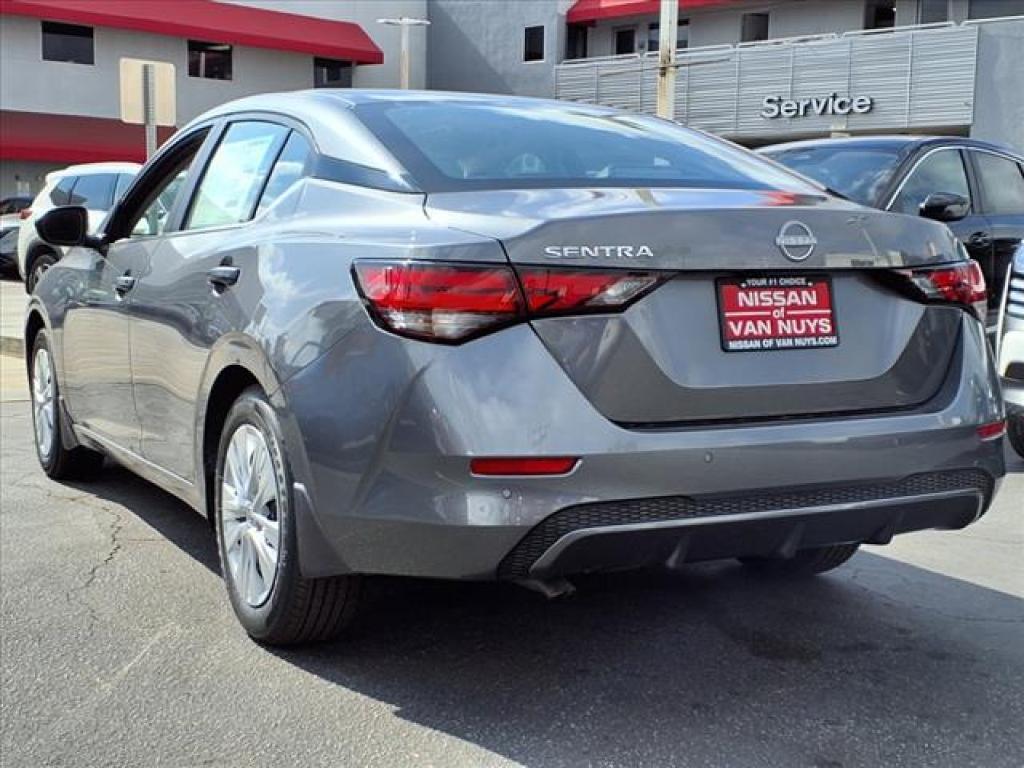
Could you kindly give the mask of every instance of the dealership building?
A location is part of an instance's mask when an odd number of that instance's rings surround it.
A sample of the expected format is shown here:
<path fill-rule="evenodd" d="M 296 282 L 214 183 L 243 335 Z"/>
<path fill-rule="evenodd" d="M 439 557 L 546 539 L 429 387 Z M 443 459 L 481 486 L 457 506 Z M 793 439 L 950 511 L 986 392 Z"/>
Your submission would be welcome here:
<path fill-rule="evenodd" d="M 395 87 L 399 80 L 399 29 L 377 21 L 384 16 L 429 19 L 430 27 L 412 29 L 410 56 L 413 87 L 518 94 L 604 104 L 652 114 L 655 109 L 660 0 L 93 0 L 0 0 L 0 195 L 38 190 L 47 171 L 70 163 L 144 159 L 143 129 L 120 122 L 119 64 L 122 57 L 164 61 L 174 64 L 178 126 L 214 105 L 251 93 L 317 87 Z M 750 145 L 817 136 L 878 133 L 953 134 L 989 139 L 1024 151 L 1024 0 L 680 0 L 674 118 L 681 122 Z"/>

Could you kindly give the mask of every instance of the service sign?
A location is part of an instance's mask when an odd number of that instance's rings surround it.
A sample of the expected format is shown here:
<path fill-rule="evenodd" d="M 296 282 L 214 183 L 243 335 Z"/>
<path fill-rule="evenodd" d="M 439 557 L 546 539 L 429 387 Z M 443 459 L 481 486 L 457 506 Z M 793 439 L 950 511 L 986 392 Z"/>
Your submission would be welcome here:
<path fill-rule="evenodd" d="M 742 278 L 721 278 L 717 282 L 722 349 L 728 352 L 785 350 L 833 347 L 839 343 L 830 278 L 826 276 L 777 275 Z"/>

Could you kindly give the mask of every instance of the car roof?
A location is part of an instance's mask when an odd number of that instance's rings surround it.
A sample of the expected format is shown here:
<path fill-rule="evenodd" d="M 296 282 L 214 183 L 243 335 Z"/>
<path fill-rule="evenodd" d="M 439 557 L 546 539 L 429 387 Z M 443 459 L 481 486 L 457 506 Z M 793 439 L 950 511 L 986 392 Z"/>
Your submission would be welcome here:
<path fill-rule="evenodd" d="M 897 150 L 904 154 L 920 148 L 936 146 L 960 146 L 988 150 L 1011 156 L 1024 161 L 1024 157 L 1009 147 L 977 139 L 954 136 L 880 135 L 878 136 L 866 136 L 813 139 L 775 144 L 762 147 L 757 150 L 769 154 L 777 152 L 815 147 L 842 146 Z"/>
<path fill-rule="evenodd" d="M 106 173 L 115 173 L 136 174 L 141 168 L 141 164 L 130 162 L 120 162 L 113 161 L 73 165 L 50 172 L 46 177 L 47 181 L 73 175 L 78 176 Z"/>

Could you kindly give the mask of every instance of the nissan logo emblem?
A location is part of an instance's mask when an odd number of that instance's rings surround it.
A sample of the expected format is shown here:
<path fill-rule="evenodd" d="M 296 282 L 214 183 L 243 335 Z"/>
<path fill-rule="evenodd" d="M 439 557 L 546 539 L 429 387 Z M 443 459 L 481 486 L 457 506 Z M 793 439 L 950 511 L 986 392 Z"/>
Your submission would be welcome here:
<path fill-rule="evenodd" d="M 782 226 L 775 240 L 776 244 L 787 258 L 796 262 L 804 261 L 811 255 L 817 243 L 817 239 L 806 225 L 798 221 L 789 221 Z"/>

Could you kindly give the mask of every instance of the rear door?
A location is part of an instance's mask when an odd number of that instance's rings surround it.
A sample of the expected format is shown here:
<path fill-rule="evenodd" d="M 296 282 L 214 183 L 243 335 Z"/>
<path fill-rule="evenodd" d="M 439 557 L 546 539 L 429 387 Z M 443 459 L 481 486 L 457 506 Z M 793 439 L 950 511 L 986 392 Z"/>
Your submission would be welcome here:
<path fill-rule="evenodd" d="M 989 223 L 992 246 L 991 278 L 989 284 L 990 314 L 994 314 L 997 310 L 1006 278 L 1007 271 L 1019 243 L 1024 242 L 1024 164 L 1010 157 L 982 150 L 972 149 L 968 153 L 973 162 L 980 189 L 980 202 Z"/>

